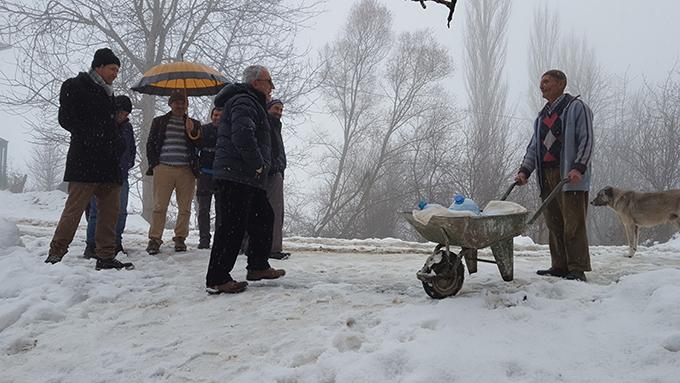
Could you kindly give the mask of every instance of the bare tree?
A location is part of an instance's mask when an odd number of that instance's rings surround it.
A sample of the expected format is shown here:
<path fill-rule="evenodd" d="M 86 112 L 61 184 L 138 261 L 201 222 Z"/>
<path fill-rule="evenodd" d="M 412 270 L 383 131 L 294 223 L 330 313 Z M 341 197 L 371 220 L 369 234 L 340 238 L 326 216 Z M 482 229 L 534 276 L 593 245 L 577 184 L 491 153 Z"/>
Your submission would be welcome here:
<path fill-rule="evenodd" d="M 507 26 L 512 6 L 508 0 L 481 0 L 474 2 L 470 2 L 466 10 L 467 23 L 465 37 L 465 75 L 469 106 L 469 119 L 467 123 L 467 134 L 462 163 L 457 181 L 458 190 L 473 198 L 482 204 L 496 198 L 505 187 L 517 165 L 512 161 L 516 151 L 511 143 L 510 136 L 512 121 L 509 117 L 506 109 L 507 93 L 507 85 L 503 77 L 507 46 L 506 36 Z"/>
<path fill-rule="evenodd" d="M 413 189 L 404 187 L 404 173 L 395 172 L 405 168 L 401 165 L 419 141 L 428 139 L 421 134 L 427 131 L 422 126 L 437 108 L 452 108 L 446 95 L 437 84 L 449 75 L 452 68 L 447 51 L 429 38 L 427 31 L 400 34 L 392 43 L 389 11 L 374 0 L 365 0 L 354 6 L 341 36 L 324 51 L 326 67 L 323 95 L 331 113 L 342 126 L 342 137 L 338 139 L 320 139 L 324 152 L 321 177 L 323 184 L 316 194 L 319 201 L 319 214 L 312 218 L 314 235 L 332 235 L 344 237 L 380 236 L 395 232 L 397 217 L 394 208 L 406 198 L 413 198 Z"/>
<path fill-rule="evenodd" d="M 61 182 L 63 176 L 65 160 L 65 155 L 63 146 L 52 144 L 46 144 L 34 144 L 31 151 L 30 161 L 27 165 L 32 179 L 32 183 L 37 191 L 51 191 L 56 189 Z"/>
<path fill-rule="evenodd" d="M 534 10 L 532 28 L 530 32 L 529 45 L 528 70 L 529 77 L 528 100 L 528 115 L 533 117 L 544 102 L 538 90 L 539 88 L 540 76 L 548 70 L 557 67 L 561 31 L 560 20 L 557 14 L 550 11 L 549 5 L 546 3 L 538 5 Z"/>
<path fill-rule="evenodd" d="M 0 0 L 0 38 L 12 45 L 17 53 L 16 75 L 3 73 L 1 79 L 13 92 L 0 98 L 5 105 L 30 107 L 42 113 L 34 113 L 41 129 L 36 130 L 40 138 L 49 142 L 64 141 L 64 134 L 55 128 L 56 97 L 61 81 L 74 75 L 74 68 L 87 68 L 93 50 L 107 44 L 120 56 L 123 66 L 116 85 L 118 93 L 126 93 L 140 75 L 155 65 L 174 60 L 199 61 L 217 68 L 234 81 L 239 81 L 242 68 L 249 64 L 260 63 L 269 66 L 288 105 L 287 110 L 292 111 L 297 100 L 314 86 L 307 79 L 301 58 L 305 52 L 296 52 L 294 45 L 295 36 L 308 19 L 317 13 L 318 1 L 252 0 L 221 1 L 213 0 L 157 0 L 149 1 L 125 0 L 112 10 L 109 2 L 101 0 L 37 0 L 29 4 L 13 0 Z M 158 109 L 153 96 L 131 95 L 136 109 L 141 110 L 141 124 L 135 124 L 140 147 L 144 149 L 151 121 Z M 146 170 L 145 150 L 141 150 L 138 178 L 143 180 L 142 195 L 145 217 L 150 217 L 152 184 L 148 177 L 142 177 Z"/>

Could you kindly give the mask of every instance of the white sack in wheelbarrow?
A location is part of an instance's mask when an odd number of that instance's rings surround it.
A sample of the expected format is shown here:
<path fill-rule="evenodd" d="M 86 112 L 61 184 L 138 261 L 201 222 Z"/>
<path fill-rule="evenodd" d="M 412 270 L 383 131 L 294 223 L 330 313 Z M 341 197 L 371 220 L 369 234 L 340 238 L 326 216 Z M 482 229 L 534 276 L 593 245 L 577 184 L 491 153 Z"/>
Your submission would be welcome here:
<path fill-rule="evenodd" d="M 470 211 L 454 211 L 442 206 L 438 204 L 428 204 L 424 209 L 420 210 L 417 209 L 413 210 L 412 215 L 415 220 L 424 225 L 428 224 L 430 219 L 434 216 L 447 217 L 492 216 L 507 215 L 520 213 L 528 211 L 523 206 L 513 202 L 507 201 L 490 201 L 479 215 Z"/>

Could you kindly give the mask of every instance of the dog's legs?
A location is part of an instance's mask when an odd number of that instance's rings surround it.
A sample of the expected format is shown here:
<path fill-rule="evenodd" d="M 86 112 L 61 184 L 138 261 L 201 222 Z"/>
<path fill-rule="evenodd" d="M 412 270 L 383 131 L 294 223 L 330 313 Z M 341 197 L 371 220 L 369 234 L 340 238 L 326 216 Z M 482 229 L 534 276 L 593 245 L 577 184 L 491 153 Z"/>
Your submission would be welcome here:
<path fill-rule="evenodd" d="M 639 229 L 638 231 L 638 226 L 631 222 L 631 223 L 624 225 L 629 247 L 628 257 L 633 257 L 637 249 L 638 237 Z"/>

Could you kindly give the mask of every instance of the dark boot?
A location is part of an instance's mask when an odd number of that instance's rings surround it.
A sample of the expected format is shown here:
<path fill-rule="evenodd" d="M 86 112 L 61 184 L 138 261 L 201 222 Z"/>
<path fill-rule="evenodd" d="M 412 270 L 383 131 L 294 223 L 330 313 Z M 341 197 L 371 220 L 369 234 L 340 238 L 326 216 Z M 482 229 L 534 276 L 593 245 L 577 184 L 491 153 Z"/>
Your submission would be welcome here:
<path fill-rule="evenodd" d="M 284 252 L 271 252 L 269 256 L 270 259 L 283 260 L 287 259 L 290 257 L 290 253 Z"/>
<path fill-rule="evenodd" d="M 208 238 L 201 238 L 198 245 L 198 249 L 210 249 L 210 239 Z"/>
<path fill-rule="evenodd" d="M 160 251 L 160 246 L 162 243 L 162 241 L 155 239 L 150 239 L 147 246 L 146 250 L 149 255 L 154 255 L 159 253 Z"/>
<path fill-rule="evenodd" d="M 543 276 L 551 276 L 563 278 L 567 275 L 567 272 L 563 270 L 551 267 L 551 268 L 544 270 L 537 270 L 536 274 Z"/>
<path fill-rule="evenodd" d="M 182 237 L 173 237 L 175 251 L 178 252 L 183 252 L 187 251 L 187 247 L 185 243 L 185 239 Z"/>
<path fill-rule="evenodd" d="M 569 271 L 564 277 L 565 279 L 572 280 L 576 280 L 580 281 L 587 282 L 587 280 L 584 272 L 582 271 Z"/>
<path fill-rule="evenodd" d="M 116 247 L 116 251 L 115 249 L 116 254 L 121 253 L 127 255 L 127 251 L 123 248 L 122 244 L 117 244 Z"/>
<path fill-rule="evenodd" d="M 46 263 L 55 264 L 61 262 L 63 255 L 60 256 L 55 254 L 49 254 L 47 258 L 46 258 L 44 262 Z"/>
<path fill-rule="evenodd" d="M 134 265 L 131 263 L 124 263 L 119 261 L 114 258 L 109 259 L 97 259 L 95 270 L 110 269 L 116 269 L 118 270 L 123 269 L 130 270 L 134 269 Z"/>
<path fill-rule="evenodd" d="M 95 246 L 93 245 L 87 244 L 83 254 L 83 258 L 88 259 L 96 259 L 97 257 L 96 258 Z"/>

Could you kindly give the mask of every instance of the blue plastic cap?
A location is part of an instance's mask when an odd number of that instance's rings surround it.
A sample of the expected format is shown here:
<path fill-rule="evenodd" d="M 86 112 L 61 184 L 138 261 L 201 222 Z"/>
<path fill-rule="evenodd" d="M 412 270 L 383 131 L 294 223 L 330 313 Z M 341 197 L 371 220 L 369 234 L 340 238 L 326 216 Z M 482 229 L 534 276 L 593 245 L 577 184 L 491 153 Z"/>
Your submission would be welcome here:
<path fill-rule="evenodd" d="M 457 194 L 454 196 L 454 200 L 455 204 L 462 204 L 464 202 L 465 198 L 463 195 Z"/>
<path fill-rule="evenodd" d="M 418 204 L 418 208 L 421 210 L 423 210 L 427 204 L 428 203 L 424 200 L 420 200 Z"/>

